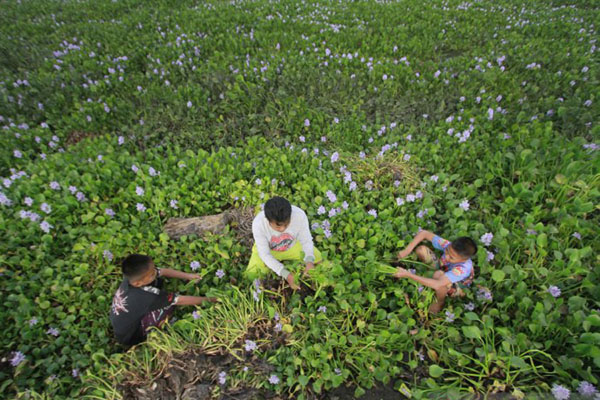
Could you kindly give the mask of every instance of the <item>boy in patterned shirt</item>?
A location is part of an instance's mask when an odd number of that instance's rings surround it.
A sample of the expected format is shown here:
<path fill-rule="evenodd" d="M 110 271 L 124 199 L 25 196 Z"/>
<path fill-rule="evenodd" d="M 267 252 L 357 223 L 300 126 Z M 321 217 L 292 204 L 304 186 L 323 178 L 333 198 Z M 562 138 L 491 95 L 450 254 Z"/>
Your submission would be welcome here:
<path fill-rule="evenodd" d="M 436 265 L 438 269 L 431 278 L 421 277 L 403 268 L 398 268 L 393 277 L 400 278 L 408 278 L 435 290 L 437 301 L 430 306 L 430 312 L 435 313 L 439 312 L 444 304 L 446 296 L 457 297 L 464 296 L 463 288 L 471 284 L 474 277 L 474 270 L 471 258 L 477 251 L 477 245 L 471 238 L 461 237 L 451 242 L 423 229 L 415 237 L 409 245 L 398 254 L 398 258 L 402 259 L 410 255 L 417 245 L 424 240 L 432 241 L 433 247 L 444 252 L 439 260 L 431 249 L 423 245 L 416 248 L 417 257 L 423 262 L 432 265 Z"/>
<path fill-rule="evenodd" d="M 160 327 L 174 311 L 174 306 L 187 305 L 198 305 L 206 301 L 215 302 L 216 298 L 210 298 L 194 296 L 182 296 L 162 290 L 162 277 L 176 278 L 188 280 L 198 280 L 202 278 L 200 275 L 187 273 L 165 268 L 160 269 L 156 268 L 151 257 L 145 255 L 131 254 L 122 262 L 122 269 L 124 278 L 113 298 L 110 317 L 116 338 L 119 343 L 130 346 L 144 341 L 149 330 L 152 326 Z"/>

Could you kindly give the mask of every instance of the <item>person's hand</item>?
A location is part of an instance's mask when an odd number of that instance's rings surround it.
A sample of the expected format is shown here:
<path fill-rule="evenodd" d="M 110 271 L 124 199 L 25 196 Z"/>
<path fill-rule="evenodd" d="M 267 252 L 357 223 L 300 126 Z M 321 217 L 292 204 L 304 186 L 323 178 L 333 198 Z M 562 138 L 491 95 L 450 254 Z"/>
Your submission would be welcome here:
<path fill-rule="evenodd" d="M 401 267 L 398 267 L 396 271 L 393 275 L 396 278 L 401 278 L 405 277 L 409 275 L 409 271 Z"/>
<path fill-rule="evenodd" d="M 397 256 L 399 260 L 405 258 L 409 256 L 411 252 L 407 249 L 403 249 L 405 250 L 400 251 Z"/>
<path fill-rule="evenodd" d="M 194 281 L 195 283 L 199 283 L 200 280 L 202 280 L 202 276 L 198 274 L 188 274 L 188 280 L 190 281 Z"/>
<path fill-rule="evenodd" d="M 314 268 L 314 263 L 312 262 L 307 262 L 305 268 L 303 275 L 304 276 L 308 276 L 308 272 Z"/>
<path fill-rule="evenodd" d="M 288 283 L 293 290 L 298 290 L 299 288 L 299 286 L 294 282 L 294 278 L 293 274 L 290 273 L 286 279 Z"/>

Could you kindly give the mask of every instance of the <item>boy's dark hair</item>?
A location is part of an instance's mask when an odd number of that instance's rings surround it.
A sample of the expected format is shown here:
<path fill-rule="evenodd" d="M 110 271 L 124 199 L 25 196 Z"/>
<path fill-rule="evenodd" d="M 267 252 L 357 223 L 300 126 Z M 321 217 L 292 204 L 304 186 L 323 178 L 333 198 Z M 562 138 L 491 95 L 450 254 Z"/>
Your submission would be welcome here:
<path fill-rule="evenodd" d="M 276 196 L 266 201 L 264 208 L 265 215 L 269 222 L 285 223 L 289 221 L 291 217 L 291 205 L 289 201 L 282 197 Z"/>
<path fill-rule="evenodd" d="M 145 255 L 135 254 L 131 254 L 123 260 L 122 265 L 122 271 L 125 277 L 129 279 L 134 279 L 139 277 L 150 267 L 151 257 Z"/>
<path fill-rule="evenodd" d="M 467 237 L 461 237 L 452 241 L 451 245 L 458 255 L 469 258 L 477 253 L 477 246 L 475 242 L 471 238 Z"/>

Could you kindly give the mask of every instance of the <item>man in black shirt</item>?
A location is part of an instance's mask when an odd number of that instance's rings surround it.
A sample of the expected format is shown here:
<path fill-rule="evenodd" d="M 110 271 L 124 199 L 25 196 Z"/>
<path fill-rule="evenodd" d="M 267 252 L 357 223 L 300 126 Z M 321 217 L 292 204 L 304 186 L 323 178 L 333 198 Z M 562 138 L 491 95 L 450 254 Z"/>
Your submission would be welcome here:
<path fill-rule="evenodd" d="M 133 345 L 143 341 L 152 326 L 160 327 L 173 312 L 176 305 L 198 305 L 206 301 L 215 302 L 216 298 L 210 298 L 194 296 L 182 296 L 162 290 L 162 282 L 161 277 L 166 277 L 190 280 L 201 279 L 201 275 L 186 273 L 166 268 L 160 269 L 156 268 L 150 256 L 134 254 L 127 257 L 122 264 L 124 279 L 113 298 L 110 317 L 117 341 L 125 345 Z"/>

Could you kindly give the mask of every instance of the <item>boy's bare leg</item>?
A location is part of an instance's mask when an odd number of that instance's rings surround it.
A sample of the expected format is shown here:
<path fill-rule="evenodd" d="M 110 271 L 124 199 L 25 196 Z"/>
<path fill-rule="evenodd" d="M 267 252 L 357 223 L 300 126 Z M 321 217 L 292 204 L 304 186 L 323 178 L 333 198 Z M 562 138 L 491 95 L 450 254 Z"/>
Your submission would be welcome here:
<path fill-rule="evenodd" d="M 429 311 L 434 314 L 440 312 L 444 305 L 447 292 L 449 288 L 445 287 L 435 291 L 436 295 L 436 302 L 435 302 L 430 306 Z"/>

